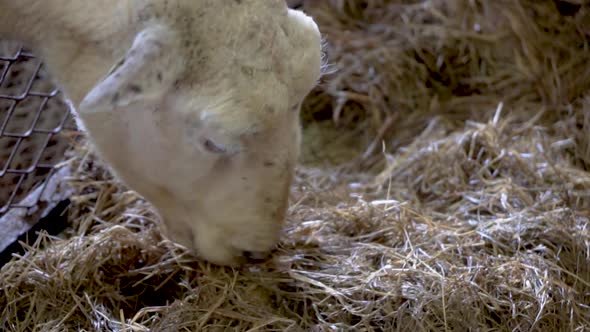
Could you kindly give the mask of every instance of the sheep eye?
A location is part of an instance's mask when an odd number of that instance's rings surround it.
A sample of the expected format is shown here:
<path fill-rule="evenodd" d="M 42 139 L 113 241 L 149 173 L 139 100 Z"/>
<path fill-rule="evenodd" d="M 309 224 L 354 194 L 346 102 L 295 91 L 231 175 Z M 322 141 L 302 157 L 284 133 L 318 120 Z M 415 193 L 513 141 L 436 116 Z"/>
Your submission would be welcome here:
<path fill-rule="evenodd" d="M 226 153 L 226 149 L 224 147 L 217 144 L 211 140 L 210 139 L 206 139 L 204 143 L 204 146 L 207 151 L 217 154 Z"/>

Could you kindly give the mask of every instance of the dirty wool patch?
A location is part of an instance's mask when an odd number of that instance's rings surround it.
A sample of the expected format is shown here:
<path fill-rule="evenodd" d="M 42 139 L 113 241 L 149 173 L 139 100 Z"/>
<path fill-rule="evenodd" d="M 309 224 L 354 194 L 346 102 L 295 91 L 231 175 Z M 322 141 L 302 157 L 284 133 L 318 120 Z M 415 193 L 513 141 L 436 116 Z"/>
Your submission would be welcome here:
<path fill-rule="evenodd" d="M 289 219 L 283 239 L 275 255 L 266 262 L 235 269 L 215 267 L 194 258 L 162 237 L 152 207 L 117 182 L 81 140 L 70 155 L 68 165 L 76 171 L 69 181 L 76 190 L 70 215 L 75 226 L 60 238 L 44 236 L 21 257 L 17 257 L 0 271 L 0 329 L 11 331 L 582 331 L 590 330 L 590 7 L 584 1 L 466 0 L 433 1 L 328 0 L 304 2 L 304 9 L 315 17 L 326 37 L 328 58 L 333 68 L 304 104 L 303 117 L 306 128 L 305 154 L 293 187 Z"/>

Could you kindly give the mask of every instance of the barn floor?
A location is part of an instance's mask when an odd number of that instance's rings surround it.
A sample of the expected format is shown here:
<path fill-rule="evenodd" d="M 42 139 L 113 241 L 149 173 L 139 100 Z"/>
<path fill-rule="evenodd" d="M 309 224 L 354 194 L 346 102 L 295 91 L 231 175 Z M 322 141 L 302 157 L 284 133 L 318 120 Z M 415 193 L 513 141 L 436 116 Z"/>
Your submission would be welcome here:
<path fill-rule="evenodd" d="M 267 262 L 234 269 L 215 267 L 188 256 L 183 250 L 162 239 L 150 206 L 115 181 L 83 143 L 71 151 L 69 164 L 75 171 L 70 181 L 75 191 L 70 217 L 75 225 L 60 238 L 43 237 L 23 256 L 0 269 L 0 328 L 10 331 L 64 331 L 69 330 L 112 331 L 590 331 L 590 61 L 590 6 L 543 0 L 477 1 L 328 0 L 304 2 L 305 9 L 316 18 L 328 42 L 327 56 L 335 69 L 309 97 L 303 111 L 306 132 L 303 162 L 294 183 L 288 224 L 279 251 Z"/>

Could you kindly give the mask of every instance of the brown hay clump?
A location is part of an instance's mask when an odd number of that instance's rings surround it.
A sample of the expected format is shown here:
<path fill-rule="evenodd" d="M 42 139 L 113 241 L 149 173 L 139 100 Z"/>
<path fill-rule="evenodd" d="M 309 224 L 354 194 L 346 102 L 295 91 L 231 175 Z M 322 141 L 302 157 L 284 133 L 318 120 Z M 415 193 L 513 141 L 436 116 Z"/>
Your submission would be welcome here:
<path fill-rule="evenodd" d="M 443 116 L 457 128 L 462 127 L 465 120 L 486 121 L 499 102 L 503 102 L 509 111 L 522 119 L 529 119 L 541 112 L 548 121 L 555 121 L 569 104 L 588 93 L 590 85 L 590 51 L 588 41 L 590 34 L 590 9 L 587 2 L 582 6 L 574 4 L 584 1 L 570 1 L 570 7 L 577 10 L 564 15 L 559 12 L 567 1 L 527 0 L 472 1 L 468 0 L 393 1 L 381 0 L 342 0 L 338 1 L 306 1 L 306 8 L 319 23 L 329 45 L 328 56 L 336 70 L 308 100 L 304 108 L 307 121 L 334 120 L 341 129 L 356 126 L 364 130 L 365 156 L 381 151 L 381 140 L 386 139 L 388 149 L 394 150 L 411 143 L 433 115 Z"/>
<path fill-rule="evenodd" d="M 0 269 L 0 329 L 11 331 L 472 331 L 590 331 L 590 124 L 589 5 L 554 1 L 364 1 L 330 0 L 305 2 L 306 9 L 317 18 L 328 42 L 328 57 L 336 69 L 307 100 L 304 114 L 308 131 L 318 136 L 307 136 L 308 160 L 317 159 L 317 147 L 329 140 L 353 150 L 329 151 L 324 156 L 346 159 L 361 154 L 355 173 L 349 168 L 301 166 L 295 180 L 287 228 L 277 253 L 269 261 L 233 269 L 212 266 L 196 259 L 162 237 L 151 207 L 112 178 L 83 143 L 77 145 L 68 164 L 76 170 L 71 180 L 77 191 L 70 214 L 74 227 L 58 239 L 43 236 L 22 256 Z"/>

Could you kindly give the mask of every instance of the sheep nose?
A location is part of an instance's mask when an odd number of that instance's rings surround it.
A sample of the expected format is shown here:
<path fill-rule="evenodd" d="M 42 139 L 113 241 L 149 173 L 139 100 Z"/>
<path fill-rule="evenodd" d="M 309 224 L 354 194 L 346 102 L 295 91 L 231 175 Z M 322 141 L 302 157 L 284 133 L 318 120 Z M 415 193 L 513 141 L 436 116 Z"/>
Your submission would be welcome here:
<path fill-rule="evenodd" d="M 260 262 L 265 261 L 270 258 L 272 251 L 244 251 L 242 254 L 246 259 L 252 262 Z"/>

